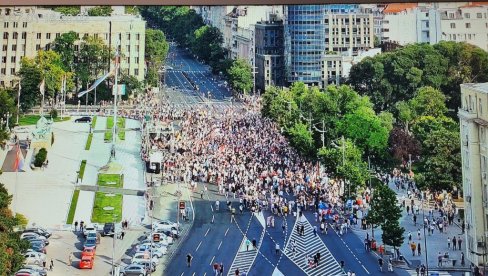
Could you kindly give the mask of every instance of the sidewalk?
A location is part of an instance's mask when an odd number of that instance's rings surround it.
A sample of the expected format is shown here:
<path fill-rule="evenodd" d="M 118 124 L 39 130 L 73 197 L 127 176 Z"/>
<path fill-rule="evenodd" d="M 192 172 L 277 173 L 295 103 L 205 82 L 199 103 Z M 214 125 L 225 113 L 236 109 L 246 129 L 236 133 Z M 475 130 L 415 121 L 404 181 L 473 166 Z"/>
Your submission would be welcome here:
<path fill-rule="evenodd" d="M 455 223 L 451 225 L 444 226 L 443 233 L 441 233 L 436 228 L 433 235 L 429 235 L 426 228 L 426 238 L 424 235 L 422 209 L 417 216 L 417 226 L 414 225 L 412 214 L 407 215 L 406 210 L 402 210 L 402 217 L 400 221 L 401 226 L 405 228 L 404 238 L 405 237 L 404 243 L 400 249 L 401 254 L 405 257 L 410 266 L 415 268 L 420 264 L 425 264 L 425 254 L 427 254 L 427 259 L 429 268 L 440 270 L 455 270 L 463 268 L 461 265 L 461 252 L 465 251 L 465 245 L 466 243 L 465 236 L 462 232 L 461 228 Z M 414 242 L 421 245 L 422 255 L 418 256 L 416 251 L 415 256 L 412 255 L 408 236 L 410 231 L 413 243 Z M 449 260 L 456 260 L 456 266 L 453 266 L 452 261 L 442 264 L 442 267 L 438 267 L 438 255 L 440 251 L 443 255 L 447 251 L 449 254 Z M 394 183 L 389 183 L 389 187 L 394 190 L 400 203 L 402 196 L 408 198 L 405 190 L 396 190 Z M 461 250 L 453 250 L 452 243 L 453 236 L 457 239 L 461 236 L 462 242 Z M 434 218 L 440 217 L 439 213 L 432 209 Z M 451 240 L 451 249 L 448 249 L 447 240 L 449 237 Z M 428 208 L 426 205 L 425 214 L 426 218 L 428 218 Z M 419 228 L 421 235 L 419 241 L 418 234 Z M 455 219 L 456 222 L 458 218 L 456 214 Z M 465 266 L 465 268 L 469 268 L 469 266 Z"/>

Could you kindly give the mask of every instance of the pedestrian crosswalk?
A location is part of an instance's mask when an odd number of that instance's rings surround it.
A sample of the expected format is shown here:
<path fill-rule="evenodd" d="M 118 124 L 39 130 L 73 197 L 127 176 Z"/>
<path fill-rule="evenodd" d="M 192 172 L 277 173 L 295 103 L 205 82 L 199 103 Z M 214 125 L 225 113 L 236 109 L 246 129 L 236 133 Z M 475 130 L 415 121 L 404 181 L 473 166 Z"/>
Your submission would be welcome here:
<path fill-rule="evenodd" d="M 257 255 L 257 250 L 253 249 L 252 250 L 246 251 L 242 251 L 238 252 L 236 257 L 235 258 L 229 271 L 229 276 L 235 274 L 233 274 L 236 269 L 239 269 L 239 271 L 249 271 L 249 270 L 253 263 Z"/>
<path fill-rule="evenodd" d="M 429 274 L 427 275 L 425 272 L 425 276 L 452 276 L 453 275 L 448 272 L 444 271 L 430 271 L 429 269 Z M 421 275 L 420 272 L 418 275 L 415 269 L 407 269 L 406 272 L 410 275 L 414 276 Z"/>
<path fill-rule="evenodd" d="M 200 73 L 204 74 L 209 72 L 208 71 L 202 70 L 180 70 L 176 69 L 178 70 L 171 70 L 169 71 L 174 72 L 183 73 L 181 72 L 190 73 Z"/>
<path fill-rule="evenodd" d="M 332 255 L 318 235 L 314 235 L 312 226 L 306 218 L 303 216 L 298 219 L 290 237 L 290 240 L 285 250 L 285 254 L 307 274 L 312 276 L 317 275 L 344 275 L 339 264 Z M 310 267 L 307 256 L 313 257 L 317 252 L 320 252 L 320 261 L 318 267 Z M 297 226 L 304 226 L 305 233 L 302 237 L 297 230 Z M 293 251 L 294 243 L 296 247 L 294 253 Z"/>

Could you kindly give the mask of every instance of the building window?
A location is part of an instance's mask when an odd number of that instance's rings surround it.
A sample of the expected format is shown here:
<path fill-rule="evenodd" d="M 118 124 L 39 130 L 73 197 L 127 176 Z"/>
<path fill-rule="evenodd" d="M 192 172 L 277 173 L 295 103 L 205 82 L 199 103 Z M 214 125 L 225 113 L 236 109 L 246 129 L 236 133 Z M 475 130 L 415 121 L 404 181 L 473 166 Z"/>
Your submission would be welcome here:
<path fill-rule="evenodd" d="M 136 51 L 138 54 L 139 50 L 139 45 L 136 45 Z"/>
<path fill-rule="evenodd" d="M 477 13 L 477 18 L 480 18 L 478 19 L 482 18 L 482 13 Z"/>
<path fill-rule="evenodd" d="M 12 56 L 11 58 L 11 62 L 14 63 L 16 62 L 16 56 Z"/>
<path fill-rule="evenodd" d="M 27 22 L 23 22 L 23 28 L 27 28 Z"/>
<path fill-rule="evenodd" d="M 470 23 L 466 23 L 466 28 L 471 28 L 471 24 Z"/>
<path fill-rule="evenodd" d="M 464 14 L 465 18 L 469 19 L 470 17 L 470 13 L 466 13 Z"/>
<path fill-rule="evenodd" d="M 130 62 L 130 57 L 126 57 L 126 63 L 129 64 Z"/>
<path fill-rule="evenodd" d="M 75 45 L 75 51 L 79 51 L 79 45 Z"/>
<path fill-rule="evenodd" d="M 130 45 L 126 45 L 126 52 L 129 52 L 130 54 Z"/>
<path fill-rule="evenodd" d="M 46 39 L 50 39 L 51 37 L 51 33 L 46 33 Z"/>
<path fill-rule="evenodd" d="M 8 28 L 9 27 L 9 23 L 8 22 L 4 22 L 4 28 Z"/>
<path fill-rule="evenodd" d="M 12 75 L 16 74 L 15 73 L 15 68 L 11 68 L 10 73 Z"/>
<path fill-rule="evenodd" d="M 7 47 L 9 47 L 7 45 L 3 45 L 2 47 L 2 51 L 7 51 Z"/>
<path fill-rule="evenodd" d="M 139 42 L 140 38 L 140 34 L 136 34 L 136 40 L 138 40 Z"/>
<path fill-rule="evenodd" d="M 130 40 L 130 34 L 127 34 L 127 40 Z"/>
<path fill-rule="evenodd" d="M 18 27 L 18 22 L 13 22 L 13 27 L 16 28 Z"/>
<path fill-rule="evenodd" d="M 18 34 L 19 33 L 15 32 L 13 34 L 13 39 L 18 39 Z"/>
<path fill-rule="evenodd" d="M 139 69 L 134 69 L 134 73 L 136 76 L 139 75 Z"/>
<path fill-rule="evenodd" d="M 22 39 L 26 39 L 26 32 L 22 32 Z"/>
<path fill-rule="evenodd" d="M 456 28 L 456 24 L 454 23 L 450 23 L 450 27 L 451 29 L 455 29 Z"/>
<path fill-rule="evenodd" d="M 6 73 L 6 68 L 1 68 L 1 71 L 0 71 L 2 75 L 5 75 Z M 2 87 L 3 85 L 3 80 L 2 82 Z"/>
<path fill-rule="evenodd" d="M 16 51 L 17 50 L 17 46 L 18 45 L 14 44 L 12 46 L 12 51 Z"/>
<path fill-rule="evenodd" d="M 39 44 L 37 44 L 36 47 L 36 51 L 39 51 L 41 49 L 41 45 Z"/>
<path fill-rule="evenodd" d="M 41 39 L 41 35 L 43 35 L 41 33 L 37 33 L 37 39 Z"/>
<path fill-rule="evenodd" d="M 9 35 L 9 33 L 4 33 L 3 36 L 4 39 L 8 39 Z"/>
<path fill-rule="evenodd" d="M 482 110 L 482 101 L 483 100 L 479 99 L 479 113 L 482 114 L 483 113 Z"/>
<path fill-rule="evenodd" d="M 139 57 L 135 57 L 134 59 L 136 64 L 140 63 L 139 62 Z"/>
<path fill-rule="evenodd" d="M 2 63 L 6 63 L 7 59 L 6 55 L 5 57 L 4 55 L 2 58 Z"/>

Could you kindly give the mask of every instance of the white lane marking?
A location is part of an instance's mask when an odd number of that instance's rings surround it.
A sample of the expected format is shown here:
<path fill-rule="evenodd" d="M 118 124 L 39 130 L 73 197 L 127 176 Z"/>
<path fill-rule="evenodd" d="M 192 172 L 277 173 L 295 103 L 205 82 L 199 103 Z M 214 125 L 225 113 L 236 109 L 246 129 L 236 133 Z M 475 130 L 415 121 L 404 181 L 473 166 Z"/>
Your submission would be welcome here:
<path fill-rule="evenodd" d="M 226 236 L 229 230 L 229 228 L 227 228 L 227 229 L 224 236 Z"/>
<path fill-rule="evenodd" d="M 208 232 L 209 234 L 210 228 L 208 228 L 208 230 L 206 232 L 205 236 L 207 236 Z"/>
<path fill-rule="evenodd" d="M 222 241 L 221 241 L 218 247 L 218 251 L 219 250 L 222 244 Z"/>
<path fill-rule="evenodd" d="M 210 265 L 212 265 L 215 258 L 215 256 L 213 256 L 211 260 Z"/>
<path fill-rule="evenodd" d="M 370 274 L 368 270 L 366 269 L 364 265 L 362 265 L 363 269 L 369 274 Z"/>
<path fill-rule="evenodd" d="M 202 243 L 202 242 L 201 240 L 197 247 L 195 251 L 199 251 L 198 250 Z"/>

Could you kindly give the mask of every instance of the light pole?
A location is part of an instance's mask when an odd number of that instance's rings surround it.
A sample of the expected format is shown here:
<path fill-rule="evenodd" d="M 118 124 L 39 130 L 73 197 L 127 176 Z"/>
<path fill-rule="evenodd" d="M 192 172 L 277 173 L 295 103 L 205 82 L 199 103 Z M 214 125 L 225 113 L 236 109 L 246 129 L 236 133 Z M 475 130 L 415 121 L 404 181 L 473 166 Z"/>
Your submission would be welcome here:
<path fill-rule="evenodd" d="M 114 81 L 114 109 L 113 120 L 112 141 L 112 158 L 115 158 L 115 148 L 117 129 L 117 109 L 118 79 L 119 59 L 120 59 L 119 52 L 120 41 L 119 41 L 115 55 L 115 63 L 114 76 L 115 74 Z"/>
<path fill-rule="evenodd" d="M 427 274 L 425 275 L 429 275 L 429 270 L 428 261 L 427 254 L 428 256 L 427 244 L 427 240 L 426 229 L 427 225 L 425 223 L 425 211 L 424 202 L 425 200 L 422 194 L 422 210 L 424 225 L 423 229 L 424 235 L 424 242 L 425 254 L 426 270 Z M 410 154 L 409 155 L 410 157 Z"/>
<path fill-rule="evenodd" d="M 18 89 L 17 106 L 16 123 L 17 126 L 19 123 L 20 104 L 20 100 L 21 86 L 21 80 L 19 80 L 18 85 Z"/>
<path fill-rule="evenodd" d="M 323 149 L 325 146 L 325 135 L 326 131 L 325 126 L 325 120 L 322 120 L 322 129 L 318 129 L 316 126 L 316 124 L 314 125 L 314 129 L 319 132 L 321 133 L 321 137 L 322 145 Z"/>
<path fill-rule="evenodd" d="M 311 124 L 313 120 L 311 113 L 312 112 L 309 112 L 309 116 L 308 118 L 304 117 L 301 113 L 300 115 L 300 119 L 301 118 L 307 121 L 309 126 L 309 132 L 312 132 L 311 126 L 312 128 L 312 124 Z"/>
<path fill-rule="evenodd" d="M 115 247 L 115 241 L 116 237 L 115 228 L 115 217 L 114 210 L 115 208 L 111 206 L 107 206 L 102 208 L 104 209 L 102 210 L 110 212 L 111 210 L 114 226 L 114 233 L 112 247 L 112 275 L 114 275 L 115 271 L 114 259 Z"/>
<path fill-rule="evenodd" d="M 6 117 L 7 115 L 6 128 L 7 132 L 9 132 L 10 131 L 9 126 L 9 119 L 11 114 L 8 112 L 7 111 Z"/>

